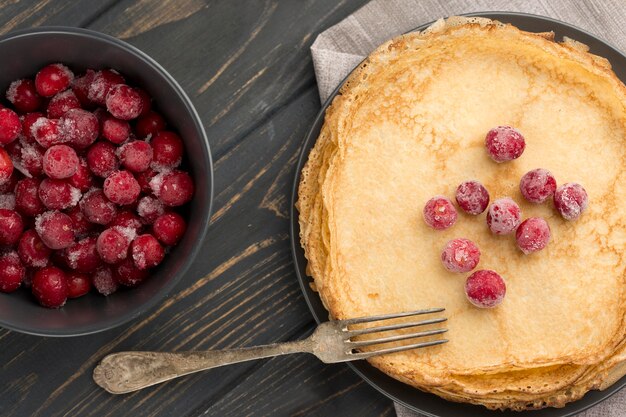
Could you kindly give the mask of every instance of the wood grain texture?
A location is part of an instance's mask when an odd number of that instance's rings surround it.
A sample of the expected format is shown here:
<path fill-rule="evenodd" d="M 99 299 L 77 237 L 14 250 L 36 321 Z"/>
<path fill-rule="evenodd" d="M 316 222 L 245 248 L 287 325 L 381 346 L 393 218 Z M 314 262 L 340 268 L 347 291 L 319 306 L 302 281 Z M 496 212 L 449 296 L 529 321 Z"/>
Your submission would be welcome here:
<path fill-rule="evenodd" d="M 0 20 L 5 30 L 40 24 L 82 25 L 126 39 L 159 61 L 180 83 L 191 96 L 207 128 L 215 161 L 215 197 L 213 221 L 199 260 L 164 302 L 128 325 L 104 333 L 72 339 L 37 338 L 0 329 L 0 416 L 106 416 L 339 415 L 392 415 L 391 404 L 342 365 L 326 367 L 312 357 L 300 356 L 230 366 L 191 376 L 125 396 L 113 396 L 96 387 L 90 379 L 94 365 L 107 353 L 122 350 L 180 350 L 220 348 L 293 340 L 310 333 L 314 325 L 298 286 L 290 254 L 288 208 L 295 163 L 305 135 L 320 107 L 308 48 L 318 32 L 342 19 L 366 1 L 193 1 L 102 1 L 90 16 L 84 3 L 58 0 L 54 2 L 14 2 L 0 10 Z"/>

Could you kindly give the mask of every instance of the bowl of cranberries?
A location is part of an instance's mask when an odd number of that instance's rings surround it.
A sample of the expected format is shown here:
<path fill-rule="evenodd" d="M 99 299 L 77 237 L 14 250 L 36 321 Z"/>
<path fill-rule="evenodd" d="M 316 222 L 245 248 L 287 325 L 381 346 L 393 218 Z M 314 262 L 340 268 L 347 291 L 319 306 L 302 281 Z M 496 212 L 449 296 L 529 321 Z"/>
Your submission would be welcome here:
<path fill-rule="evenodd" d="M 212 196 L 212 166 L 208 141 L 200 118 L 182 88 L 158 63 L 129 44 L 96 32 L 73 28 L 43 28 L 11 33 L 0 38 L 0 54 L 3 58 L 0 88 L 0 326 L 27 333 L 50 336 L 76 336 L 105 330 L 129 321 L 164 299 L 193 263 L 208 229 Z"/>

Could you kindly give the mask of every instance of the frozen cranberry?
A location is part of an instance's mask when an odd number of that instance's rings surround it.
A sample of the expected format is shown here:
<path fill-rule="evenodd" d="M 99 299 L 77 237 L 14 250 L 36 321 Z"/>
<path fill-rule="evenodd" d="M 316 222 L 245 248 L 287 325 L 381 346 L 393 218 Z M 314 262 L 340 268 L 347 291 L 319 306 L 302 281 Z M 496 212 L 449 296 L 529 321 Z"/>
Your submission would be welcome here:
<path fill-rule="evenodd" d="M 124 210 L 119 212 L 118 212 L 114 219 L 109 225 L 111 227 L 118 226 L 124 228 L 130 228 L 136 231 L 140 229 L 143 225 L 139 217 L 130 210 Z"/>
<path fill-rule="evenodd" d="M 423 210 L 424 219 L 427 225 L 437 230 L 444 230 L 454 225 L 457 219 L 457 212 L 452 202 L 447 198 L 443 196 L 436 196 L 429 200 L 426 204 Z M 163 201 L 163 191 L 167 180 L 164 177 L 163 183 L 157 195 Z M 165 199 L 170 200 L 169 196 Z M 167 203 L 164 204 L 171 205 Z"/>
<path fill-rule="evenodd" d="M 66 90 L 54 96 L 49 102 L 47 108 L 47 117 L 55 119 L 62 117 L 68 110 L 74 109 L 81 108 L 81 105 L 78 99 L 75 95 L 72 90 Z"/>
<path fill-rule="evenodd" d="M 95 142 L 99 134 L 99 123 L 97 117 L 92 113 L 82 109 L 71 109 L 60 119 L 63 133 L 65 140 L 71 142 L 77 149 L 85 149 Z"/>
<path fill-rule="evenodd" d="M 68 181 L 72 186 L 76 188 L 82 192 L 86 192 L 94 186 L 94 179 L 88 167 L 86 159 L 82 158 L 79 158 L 77 169 L 75 173 L 70 177 L 69 177 Z"/>
<path fill-rule="evenodd" d="M 155 136 L 158 132 L 163 131 L 166 127 L 165 121 L 161 115 L 151 110 L 148 114 L 144 115 L 138 119 L 135 127 L 135 131 L 139 138 L 145 139 L 150 136 Z"/>
<path fill-rule="evenodd" d="M 180 137 L 175 133 L 167 131 L 163 131 L 158 133 L 151 139 L 150 144 L 153 150 L 153 159 L 152 166 L 155 170 L 159 171 L 176 168 L 181 163 L 183 152 L 183 143 Z"/>
<path fill-rule="evenodd" d="M 12 103 L 15 108 L 21 113 L 33 112 L 39 109 L 42 104 L 42 99 L 37 93 L 33 80 L 27 79 L 23 79 L 12 82 L 7 90 L 6 95 L 7 100 Z"/>
<path fill-rule="evenodd" d="M 65 136 L 60 134 L 59 120 L 53 119 L 48 119 L 44 117 L 40 117 L 32 124 L 31 129 L 32 136 L 34 137 L 35 141 L 45 148 L 58 144 L 63 143 L 65 139 Z"/>
<path fill-rule="evenodd" d="M 84 214 L 78 205 L 71 208 L 67 213 L 72 221 L 72 228 L 76 237 L 83 237 L 87 235 L 94 230 L 96 225 L 90 222 Z"/>
<path fill-rule="evenodd" d="M 539 168 L 529 171 L 521 178 L 519 187 L 524 198 L 530 202 L 535 203 L 542 203 L 554 194 L 556 187 L 556 180 L 549 170 Z"/>
<path fill-rule="evenodd" d="M 97 189 L 86 193 L 80 203 L 81 209 L 88 220 L 93 223 L 97 224 L 106 225 L 112 221 L 117 214 L 117 210 L 114 203 L 108 200 L 102 190 Z"/>
<path fill-rule="evenodd" d="M 444 248 L 441 255 L 441 259 L 444 266 L 448 271 L 461 273 L 470 271 L 478 265 L 481 253 L 477 245 L 469 239 L 462 238 L 458 238 L 448 241 Z"/>
<path fill-rule="evenodd" d="M 155 237 L 149 234 L 145 234 L 136 237 L 131 244 L 131 251 L 133 262 L 138 269 L 143 270 L 151 268 L 161 263 L 165 255 L 164 249 Z"/>
<path fill-rule="evenodd" d="M 8 183 L 12 175 L 14 167 L 10 157 L 6 150 L 4 148 L 0 148 L 0 184 Z"/>
<path fill-rule="evenodd" d="M 46 266 L 48 263 L 52 250 L 45 245 L 35 230 L 29 229 L 24 232 L 20 238 L 17 249 L 20 258 L 25 265 L 29 267 L 35 267 L 40 268 Z"/>
<path fill-rule="evenodd" d="M 129 123 L 126 121 L 118 119 L 109 115 L 105 115 L 105 116 L 101 122 L 101 133 L 104 138 L 115 144 L 120 144 L 124 142 L 129 138 L 131 130 Z"/>
<path fill-rule="evenodd" d="M 153 157 L 153 149 L 147 142 L 136 140 L 127 143 L 121 146 L 118 151 L 118 155 L 122 165 L 131 172 L 139 173 L 147 170 L 149 167 Z"/>
<path fill-rule="evenodd" d="M 79 159 L 74 149 L 66 145 L 54 145 L 46 150 L 42 163 L 43 170 L 50 178 L 61 179 L 70 177 L 76 173 L 79 163 Z"/>
<path fill-rule="evenodd" d="M 35 224 L 35 229 L 45 245 L 52 249 L 63 249 L 70 246 L 74 241 L 74 235 L 71 218 L 66 214 L 56 211 L 49 211 L 37 216 Z"/>
<path fill-rule="evenodd" d="M 465 290 L 468 300 L 475 306 L 481 308 L 490 308 L 495 307 L 501 303 L 506 293 L 506 284 L 500 275 L 491 270 L 479 270 L 469 276 L 465 284 Z"/>
<path fill-rule="evenodd" d="M 0 109 L 0 144 L 3 145 L 7 144 L 15 140 L 18 136 L 22 128 L 20 120 L 18 115 L 13 111 L 7 108 L 2 108 L 4 109 Z"/>
<path fill-rule="evenodd" d="M 149 196 L 143 196 L 139 201 L 137 207 L 137 211 L 139 215 L 142 219 L 144 223 L 148 224 L 152 224 L 158 217 L 164 213 L 164 208 L 163 203 L 159 200 L 153 197 Z"/>
<path fill-rule="evenodd" d="M 96 244 L 97 240 L 96 237 L 86 237 L 68 247 L 65 251 L 68 267 L 82 273 L 89 273 L 93 272 L 101 266 L 102 262 L 98 253 Z"/>
<path fill-rule="evenodd" d="M 4 181 L 5 182 L 0 181 L 0 193 L 13 193 L 17 184 L 17 182 L 23 178 L 23 175 L 19 172 L 14 170 L 12 174 L 8 180 Z"/>
<path fill-rule="evenodd" d="M 154 221 L 153 228 L 153 233 L 156 238 L 164 244 L 171 246 L 175 245 L 180 241 L 186 230 L 186 223 L 182 216 L 173 212 L 169 212 L 160 216 Z"/>
<path fill-rule="evenodd" d="M 25 140 L 29 143 L 36 143 L 35 138 L 32 129 L 32 125 L 40 118 L 45 116 L 39 112 L 34 112 L 32 113 L 28 113 L 22 116 L 21 123 L 22 121 L 22 135 Z"/>
<path fill-rule="evenodd" d="M 135 237 L 135 229 L 116 226 L 105 230 L 100 234 L 97 240 L 97 250 L 102 260 L 107 263 L 111 264 L 115 264 L 123 260 L 127 257 L 130 244 Z"/>
<path fill-rule="evenodd" d="M 50 178 L 45 178 L 41 183 L 39 187 L 38 194 L 41 201 L 47 209 L 60 210 L 65 209 L 76 205 L 81 197 L 81 192 L 77 189 L 71 186 L 68 181 Z"/>
<path fill-rule="evenodd" d="M 139 117 L 144 116 L 150 113 L 152 104 L 152 99 L 150 95 L 144 90 L 139 88 L 135 88 L 141 99 L 141 111 Z"/>
<path fill-rule="evenodd" d="M 106 178 L 104 182 L 103 190 L 107 198 L 114 203 L 121 205 L 126 205 L 131 203 L 136 200 L 140 193 L 140 186 L 132 174 L 128 171 L 116 171 Z"/>
<path fill-rule="evenodd" d="M 16 211 L 7 209 L 0 209 L 0 245 L 13 245 L 17 243 L 21 235 L 24 228 L 24 224 L 22 218 Z"/>
<path fill-rule="evenodd" d="M 136 174 L 136 178 L 141 188 L 142 192 L 149 194 L 153 193 L 150 183 L 152 180 L 158 173 L 149 167 L 147 170 Z"/>
<path fill-rule="evenodd" d="M 87 274 L 75 271 L 71 271 L 66 273 L 68 292 L 68 298 L 77 298 L 87 294 L 90 290 L 92 286 L 91 281 Z"/>
<path fill-rule="evenodd" d="M 137 118 L 140 114 L 142 110 L 142 99 L 138 92 L 132 87 L 123 84 L 119 84 L 110 88 L 110 89 L 106 97 L 106 109 L 115 117 L 122 120 L 129 120 Z"/>
<path fill-rule="evenodd" d="M 194 192 L 194 186 L 193 181 L 188 173 L 181 171 L 173 171 L 171 172 L 157 175 L 151 180 L 150 184 L 156 196 L 167 206 L 180 206 L 190 201 Z M 443 197 L 448 204 L 442 203 L 440 198 L 434 198 L 434 203 L 428 202 L 425 208 L 425 217 L 427 208 L 429 209 L 430 220 L 432 224 L 427 221 L 433 228 L 446 228 L 452 226 L 456 220 L 457 216 L 456 210 L 448 198 Z M 433 226 L 438 223 L 439 227 Z"/>
<path fill-rule="evenodd" d="M 20 286 L 26 274 L 26 270 L 19 257 L 15 252 L 10 252 L 0 256 L 0 292 L 9 293 L 17 290 Z"/>
<path fill-rule="evenodd" d="M 50 308 L 58 308 L 65 304 L 68 293 L 66 274 L 59 268 L 52 266 L 47 266 L 35 272 L 32 282 L 32 292 L 41 305 Z"/>
<path fill-rule="evenodd" d="M 115 278 L 113 273 L 111 269 L 107 266 L 99 269 L 93 274 L 93 284 L 97 291 L 102 295 L 107 296 L 117 291 L 119 285 Z"/>
<path fill-rule="evenodd" d="M 107 96 L 112 87 L 119 84 L 123 84 L 125 81 L 123 77 L 117 72 L 113 70 L 105 70 L 99 71 L 95 74 L 91 83 L 89 86 L 88 95 L 89 100 L 97 104 L 104 106 L 106 101 Z"/>
<path fill-rule="evenodd" d="M 471 181 L 465 181 L 459 185 L 456 191 L 456 200 L 461 209 L 469 214 L 476 215 L 481 214 L 487 208 L 490 198 L 489 194 L 485 187 L 478 181 L 473 180 Z"/>
<path fill-rule="evenodd" d="M 549 225 L 543 218 L 529 218 L 522 222 L 517 229 L 516 236 L 517 245 L 524 254 L 529 254 L 540 250 L 546 247 L 549 242 L 551 234 Z"/>
<path fill-rule="evenodd" d="M 511 198 L 506 197 L 495 200 L 488 208 L 486 220 L 491 232 L 495 234 L 507 234 L 516 230 L 521 220 L 521 211 L 519 207 Z"/>
<path fill-rule="evenodd" d="M 36 75 L 35 82 L 36 92 L 43 97 L 51 97 L 60 92 L 68 88 L 72 82 L 74 77 L 73 73 L 65 66 L 61 64 L 51 64 L 41 69 Z"/>
<path fill-rule="evenodd" d="M 106 178 L 119 168 L 119 162 L 117 158 L 114 145 L 109 142 L 100 141 L 96 143 L 89 148 L 87 155 L 87 163 L 90 169 L 95 175 Z"/>
<path fill-rule="evenodd" d="M 564 219 L 569 220 L 576 220 L 588 206 L 588 196 L 586 191 L 579 183 L 566 183 L 556 189 L 554 196 L 554 203 L 556 208 Z"/>
<path fill-rule="evenodd" d="M 522 134 L 515 129 L 509 126 L 500 126 L 490 130 L 486 135 L 485 144 L 488 152 L 492 159 L 498 163 L 513 160 L 519 158 L 525 150 L 525 140 Z"/>
<path fill-rule="evenodd" d="M 34 176 L 32 177 L 40 176 L 43 172 L 43 157 L 46 150 L 37 143 L 32 143 L 32 144 L 24 142 L 20 148 L 19 159 L 19 165 L 15 164 L 25 175 Z"/>
<path fill-rule="evenodd" d="M 92 70 L 88 69 L 85 74 L 81 77 L 75 78 L 71 86 L 72 90 L 80 102 L 82 106 L 89 107 L 93 105 L 92 101 L 88 97 L 89 91 L 89 87 L 93 81 L 96 73 Z"/>
<path fill-rule="evenodd" d="M 127 258 L 114 266 L 114 275 L 115 279 L 119 284 L 130 287 L 133 287 L 138 285 L 148 277 L 149 271 L 137 268 L 133 261 L 132 257 L 127 257 Z"/>
<path fill-rule="evenodd" d="M 26 178 L 19 181 L 18 182 L 15 188 L 16 204 L 16 210 L 26 216 L 37 216 L 45 211 L 45 207 L 39 197 L 38 193 L 40 182 L 37 178 Z"/>

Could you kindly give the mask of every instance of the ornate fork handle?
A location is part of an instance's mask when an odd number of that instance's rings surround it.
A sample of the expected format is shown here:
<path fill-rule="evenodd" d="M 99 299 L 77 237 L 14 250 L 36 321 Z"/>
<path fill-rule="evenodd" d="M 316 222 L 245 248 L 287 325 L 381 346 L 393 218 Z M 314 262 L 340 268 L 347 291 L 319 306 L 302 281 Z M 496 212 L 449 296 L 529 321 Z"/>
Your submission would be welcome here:
<path fill-rule="evenodd" d="M 306 339 L 298 341 L 237 349 L 194 352 L 169 353 L 165 352 L 145 352 L 135 351 L 114 353 L 105 357 L 94 370 L 93 375 L 95 382 L 107 391 L 114 394 L 121 394 L 131 392 L 188 374 L 225 365 L 269 357 L 293 353 L 304 352 L 312 353 L 311 341 Z"/>

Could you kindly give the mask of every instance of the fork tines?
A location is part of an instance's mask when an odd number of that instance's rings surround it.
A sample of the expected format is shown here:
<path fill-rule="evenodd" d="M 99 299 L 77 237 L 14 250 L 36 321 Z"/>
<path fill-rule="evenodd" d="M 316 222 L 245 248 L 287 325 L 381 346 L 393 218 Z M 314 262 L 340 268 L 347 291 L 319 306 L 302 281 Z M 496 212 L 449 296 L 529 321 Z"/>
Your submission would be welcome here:
<path fill-rule="evenodd" d="M 374 339 L 354 341 L 353 337 L 369 334 L 411 328 L 446 322 L 447 318 L 443 317 L 435 318 L 431 318 L 419 321 L 413 320 L 406 322 L 390 324 L 382 324 L 372 327 L 350 330 L 348 326 L 373 322 L 383 321 L 400 318 L 409 318 L 422 315 L 439 313 L 445 311 L 445 308 L 432 308 L 414 311 L 357 318 L 342 320 L 342 329 L 347 338 L 346 342 L 351 349 L 348 353 L 355 359 L 364 359 L 373 356 L 438 345 L 448 342 L 448 339 L 439 339 L 413 343 L 382 349 L 375 349 L 364 352 L 352 352 L 353 349 L 393 342 L 421 338 L 443 334 L 448 330 L 445 328 L 441 328 L 430 330 L 412 332 L 398 335 L 378 337 Z"/>

